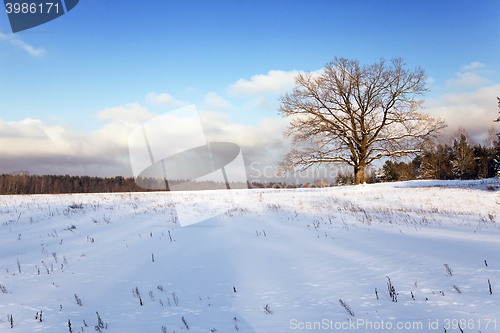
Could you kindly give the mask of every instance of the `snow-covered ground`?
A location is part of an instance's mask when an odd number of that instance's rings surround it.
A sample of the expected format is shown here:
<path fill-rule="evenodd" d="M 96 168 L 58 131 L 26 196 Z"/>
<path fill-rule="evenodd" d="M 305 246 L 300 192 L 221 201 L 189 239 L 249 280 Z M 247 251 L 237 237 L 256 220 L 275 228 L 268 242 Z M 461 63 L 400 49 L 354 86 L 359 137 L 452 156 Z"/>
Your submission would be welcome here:
<path fill-rule="evenodd" d="M 69 332 L 68 319 L 73 332 L 188 332 L 244 332 L 356 331 L 441 332 L 461 332 L 457 325 L 461 320 L 463 332 L 500 332 L 500 184 L 496 178 L 482 181 L 420 181 L 319 189 L 214 191 L 198 192 L 10 196 L 0 196 L 0 332 Z M 222 215 L 182 228 L 176 220 L 175 207 L 201 214 L 229 203 L 231 194 L 240 204 Z M 389 278 L 396 294 L 394 303 L 388 291 Z M 100 328 L 96 311 L 103 320 Z M 12 314 L 14 328 L 8 320 Z"/>

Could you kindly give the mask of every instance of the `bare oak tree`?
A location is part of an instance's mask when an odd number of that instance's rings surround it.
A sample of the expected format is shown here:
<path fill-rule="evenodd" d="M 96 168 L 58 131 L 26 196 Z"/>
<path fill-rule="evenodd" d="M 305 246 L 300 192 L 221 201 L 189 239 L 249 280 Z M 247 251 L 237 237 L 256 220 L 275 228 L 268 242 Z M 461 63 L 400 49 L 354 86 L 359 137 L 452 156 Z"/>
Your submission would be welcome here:
<path fill-rule="evenodd" d="M 395 58 L 389 63 L 382 59 L 377 63 L 361 66 L 358 61 L 341 58 L 336 58 L 333 62 L 326 65 L 321 75 L 315 76 L 310 73 L 300 74 L 295 78 L 296 86 L 292 93 L 280 96 L 280 105 L 279 112 L 290 119 L 290 124 L 284 136 L 291 138 L 292 148 L 280 164 L 280 172 L 283 174 L 303 171 L 313 166 L 317 167 L 325 163 L 346 163 L 354 168 L 355 184 L 365 183 L 365 168 L 378 159 L 386 157 L 399 157 L 420 152 L 424 144 L 435 137 L 446 125 L 444 121 L 418 111 L 422 101 L 415 99 L 427 91 L 424 69 L 416 68 L 412 71 L 404 68 L 405 64 L 401 58 Z"/>

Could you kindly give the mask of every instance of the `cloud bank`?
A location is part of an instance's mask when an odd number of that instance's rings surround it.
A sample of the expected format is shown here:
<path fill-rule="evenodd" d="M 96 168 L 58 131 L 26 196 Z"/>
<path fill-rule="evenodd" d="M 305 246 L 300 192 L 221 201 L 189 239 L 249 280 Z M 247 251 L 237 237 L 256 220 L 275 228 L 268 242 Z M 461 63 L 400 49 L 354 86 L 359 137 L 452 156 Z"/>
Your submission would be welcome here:
<path fill-rule="evenodd" d="M 102 122 L 102 127 L 95 131 L 87 133 L 66 126 L 49 124 L 38 119 L 29 118 L 12 122 L 6 122 L 0 119 L 0 174 L 23 170 L 37 174 L 59 174 L 105 176 L 132 176 L 128 152 L 128 137 L 131 131 L 142 123 L 157 116 L 146 107 L 136 102 L 101 110 L 94 117 Z M 267 99 L 293 89 L 294 85 L 293 79 L 299 72 L 271 71 L 267 74 L 255 75 L 249 80 L 241 79 L 228 86 L 227 92 L 232 98 L 228 100 L 214 92 L 208 92 L 200 103 L 203 108 L 199 111 L 205 135 L 208 141 L 231 142 L 238 144 L 242 150 L 250 180 L 255 178 L 254 169 L 275 168 L 289 148 L 289 144 L 282 135 L 289 121 L 283 118 L 264 118 L 253 125 L 244 124 L 230 118 L 224 111 L 238 109 L 237 101 L 243 101 L 245 112 L 265 108 L 274 108 Z M 449 125 L 443 137 L 443 142 L 448 142 L 450 136 L 462 125 L 476 142 L 481 143 L 498 115 L 497 101 L 496 97 L 500 95 L 500 84 L 494 83 L 487 77 L 488 67 L 477 61 L 461 67 L 454 77 L 446 82 L 442 88 L 447 90 L 437 98 L 427 100 L 424 105 L 424 111 L 435 117 L 443 117 Z M 146 95 L 145 101 L 152 106 L 161 106 L 174 109 L 187 105 L 188 102 L 176 99 L 167 93 L 158 94 L 151 92 Z M 178 127 L 179 133 L 189 132 L 189 128 Z"/>
<path fill-rule="evenodd" d="M 139 103 L 132 103 L 102 110 L 95 115 L 105 124 L 99 129 L 88 134 L 69 127 L 48 124 L 38 119 L 26 119 L 14 122 L 6 122 L 0 119 L 0 174 L 18 171 L 27 171 L 32 174 L 60 174 L 102 176 L 113 176 L 120 175 L 128 177 L 132 176 L 129 156 L 128 143 L 129 134 L 142 123 L 157 116 Z M 230 122 L 226 114 L 216 111 L 199 110 L 201 120 L 206 139 L 210 142 L 233 142 L 241 147 L 247 166 L 256 161 L 261 168 L 271 165 L 276 165 L 286 147 L 281 135 L 286 125 L 285 119 L 263 119 L 255 126 L 251 126 Z M 176 122 L 179 136 L 191 132 L 192 126 L 188 123 Z"/>

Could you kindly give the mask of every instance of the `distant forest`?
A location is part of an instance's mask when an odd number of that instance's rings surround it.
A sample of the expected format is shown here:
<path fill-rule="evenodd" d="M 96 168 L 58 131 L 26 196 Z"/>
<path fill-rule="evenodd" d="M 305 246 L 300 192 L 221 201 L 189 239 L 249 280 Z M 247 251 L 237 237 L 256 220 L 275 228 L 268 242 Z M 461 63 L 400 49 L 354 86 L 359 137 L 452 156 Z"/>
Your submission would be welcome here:
<path fill-rule="evenodd" d="M 31 175 L 26 172 L 17 172 L 13 173 L 0 175 L 0 195 L 21 194 L 60 194 L 83 193 L 101 193 L 162 191 L 157 189 L 146 189 L 138 186 L 132 177 L 126 178 L 121 176 L 105 178 L 100 177 L 80 176 L 58 175 Z M 192 181 L 179 180 L 175 181 L 170 181 L 169 185 L 177 190 L 205 190 L 226 189 L 226 183 L 210 181 Z M 148 183 L 150 188 L 158 188 L 153 184 L 163 183 L 163 180 L 149 179 L 141 179 L 141 184 Z M 249 184 L 243 183 L 230 183 L 230 188 L 247 188 Z"/>

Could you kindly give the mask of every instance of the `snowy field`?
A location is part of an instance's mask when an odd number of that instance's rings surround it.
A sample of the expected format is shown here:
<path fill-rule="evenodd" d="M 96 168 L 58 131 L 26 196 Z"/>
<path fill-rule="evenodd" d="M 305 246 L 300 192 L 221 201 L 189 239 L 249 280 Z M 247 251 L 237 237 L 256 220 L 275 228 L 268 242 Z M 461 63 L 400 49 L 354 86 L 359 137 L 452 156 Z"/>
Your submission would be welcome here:
<path fill-rule="evenodd" d="M 0 332 L 70 332 L 82 332 L 294 332 L 298 331 L 500 332 L 500 183 L 497 178 L 480 181 L 420 181 L 319 189 L 210 191 L 198 192 L 9 196 L 0 196 Z M 200 214 L 229 203 L 230 194 L 240 203 L 225 214 L 182 228 L 176 219 L 175 206 Z"/>

